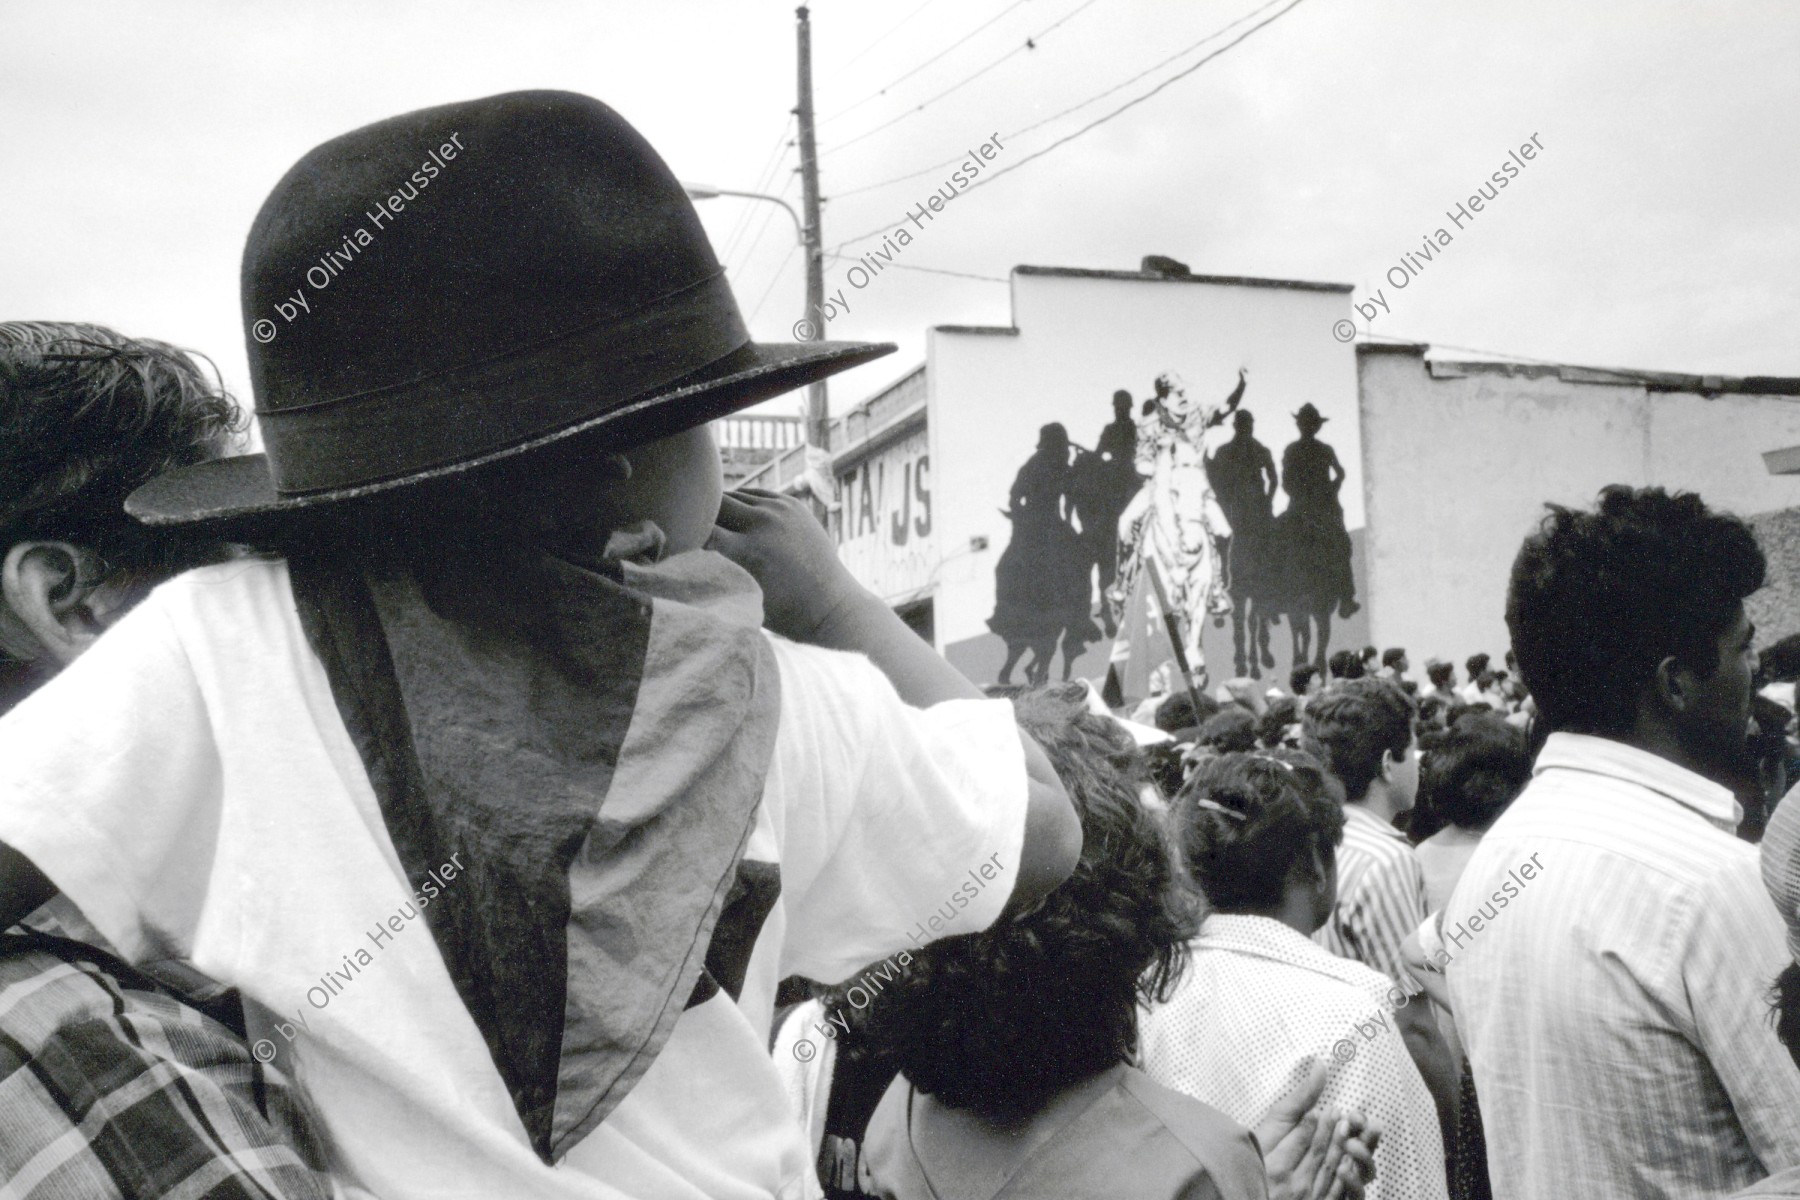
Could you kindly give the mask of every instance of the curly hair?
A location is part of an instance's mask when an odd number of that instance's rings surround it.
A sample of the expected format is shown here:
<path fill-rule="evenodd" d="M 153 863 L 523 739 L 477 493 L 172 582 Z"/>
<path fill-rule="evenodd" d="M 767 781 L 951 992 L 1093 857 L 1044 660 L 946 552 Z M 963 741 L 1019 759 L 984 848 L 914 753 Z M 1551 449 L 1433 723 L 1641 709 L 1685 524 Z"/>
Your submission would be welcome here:
<path fill-rule="evenodd" d="M 1315 855 L 1324 863 L 1332 862 L 1346 822 L 1341 804 L 1335 800 L 1321 765 L 1308 753 L 1284 750 L 1267 753 L 1223 755 L 1206 763 L 1186 785 L 1175 802 L 1173 821 L 1182 862 L 1212 908 L 1227 912 L 1264 911 L 1281 905 L 1286 883 L 1297 868 L 1309 869 Z"/>
<path fill-rule="evenodd" d="M 1225 706 L 1202 725 L 1197 739 L 1200 744 L 1220 753 L 1242 752 L 1255 749 L 1258 717 L 1247 709 L 1234 703 Z"/>
<path fill-rule="evenodd" d="M 1380 772 L 1384 753 L 1402 759 L 1413 742 L 1415 703 L 1400 687 L 1387 679 L 1365 678 L 1340 683 L 1335 689 L 1309 703 L 1303 715 L 1303 746 L 1342 782 L 1348 801 L 1361 801 Z"/>
<path fill-rule="evenodd" d="M 946 938 L 913 953 L 913 961 L 863 1013 L 862 1031 L 871 1052 L 895 1062 L 914 1087 L 944 1104 L 994 1120 L 1014 1120 L 1036 1113 L 1059 1091 L 1128 1059 L 1135 1049 L 1138 1005 L 1166 999 L 1186 960 L 1186 943 L 1196 927 L 1191 897 L 1177 884 L 1173 861 L 1161 824 L 1142 804 L 1136 790 L 1142 776 L 1135 746 L 1115 721 L 1085 712 L 1077 689 L 1051 688 L 1015 700 L 1021 726 L 1042 745 L 1077 810 L 1085 837 L 1081 856 L 1071 876 L 1026 912 L 980 933 Z"/>
<path fill-rule="evenodd" d="M 125 514 L 122 504 L 131 491 L 166 470 L 218 456 L 246 423 L 243 415 L 219 383 L 209 381 L 190 355 L 163 342 L 129 338 L 97 325 L 48 322 L 0 322 L 0 546 L 30 539 L 73 541 L 93 549 L 112 566 L 169 569 L 182 564 L 170 558 L 182 540 L 138 525 Z"/>
<path fill-rule="evenodd" d="M 1525 732 L 1494 713 L 1470 713 L 1435 740 L 1421 767 L 1421 805 L 1443 820 L 1466 829 L 1482 829 L 1490 825 L 1521 792 L 1531 778 L 1531 758 L 1527 751 Z"/>
<path fill-rule="evenodd" d="M 1284 697 L 1270 701 L 1267 708 L 1257 724 L 1257 739 L 1264 748 L 1274 748 L 1282 745 L 1290 727 L 1299 723 L 1300 719 L 1297 702 L 1291 697 Z"/>
<path fill-rule="evenodd" d="M 1640 695 L 1668 656 L 1705 679 L 1717 668 L 1717 639 L 1731 625 L 1744 599 L 1762 586 L 1767 565 L 1752 530 L 1738 518 L 1709 510 L 1698 495 L 1615 485 L 1602 490 L 1594 513 L 1551 505 L 1538 530 L 1525 540 L 1512 569 L 1505 612 L 1521 674 L 1548 729 L 1616 737 L 1630 732 Z"/>
<path fill-rule="evenodd" d="M 1796 1064 L 1800 1067 L 1800 963 L 1790 962 L 1775 980 L 1769 999 L 1774 1012 L 1777 1036 Z"/>

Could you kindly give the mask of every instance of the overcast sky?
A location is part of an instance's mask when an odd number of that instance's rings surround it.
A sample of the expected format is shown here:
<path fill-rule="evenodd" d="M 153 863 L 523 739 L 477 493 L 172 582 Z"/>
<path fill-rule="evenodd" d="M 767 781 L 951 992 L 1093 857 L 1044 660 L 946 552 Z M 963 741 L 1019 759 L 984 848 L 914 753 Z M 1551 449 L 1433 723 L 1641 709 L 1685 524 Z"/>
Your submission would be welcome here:
<path fill-rule="evenodd" d="M 1363 325 L 1376 333 L 1585 364 L 1715 373 L 1800 375 L 1800 227 L 1789 215 L 1800 189 L 1800 5 L 1773 0 L 1702 4 L 1652 0 L 1304 0 L 1239 45 L 1098 128 L 958 199 L 903 252 L 903 264 L 1002 279 L 1018 263 L 1127 269 L 1151 252 L 1181 258 L 1196 271 L 1355 283 L 1359 302 L 1380 287 L 1392 310 Z M 638 126 L 684 180 L 799 195 L 788 115 L 795 98 L 794 7 L 762 0 L 490 3 L 0 0 L 0 318 L 87 319 L 205 351 L 248 399 L 236 277 L 243 237 L 266 191 L 300 154 L 336 133 L 413 108 L 519 88 L 560 87 L 601 97 Z M 823 0 L 812 9 L 828 245 L 899 221 L 954 168 L 849 196 L 849 191 L 938 163 L 998 132 L 1004 169 L 1131 100 L 1287 4 L 1254 0 Z M 890 270 L 857 292 L 831 336 L 898 341 L 901 353 L 833 382 L 837 411 L 919 362 L 929 324 L 1008 322 L 1005 283 Z M 773 206 L 718 198 L 700 207 L 758 338 L 784 339 L 801 313 L 803 281 L 790 221 Z M 1543 152 L 1460 231 L 1443 216 L 1535 134 Z M 1398 294 L 1383 274 L 1440 226 L 1455 238 Z M 1013 137 L 1261 9 L 1261 15 L 1090 106 Z M 923 111 L 846 145 L 1014 51 L 1011 57 Z M 827 292 L 844 286 L 842 261 L 827 263 Z"/>

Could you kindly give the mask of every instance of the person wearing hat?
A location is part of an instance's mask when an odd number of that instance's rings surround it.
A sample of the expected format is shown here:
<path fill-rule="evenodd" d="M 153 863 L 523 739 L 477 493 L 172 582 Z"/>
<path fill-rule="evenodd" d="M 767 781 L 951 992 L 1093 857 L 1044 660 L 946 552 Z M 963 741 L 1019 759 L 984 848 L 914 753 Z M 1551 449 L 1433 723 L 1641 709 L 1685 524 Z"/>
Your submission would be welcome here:
<path fill-rule="evenodd" d="M 183 574 L 160 587 L 0 724 L 0 925 L 60 890 L 131 961 L 174 958 L 240 991 L 257 1061 L 276 1060 L 299 1079 L 344 1178 L 383 1197 L 708 1197 L 806 1194 L 808 1156 L 765 1049 L 777 980 L 793 974 L 830 982 L 910 945 L 907 933 L 990 858 L 1002 873 L 936 934 L 974 931 L 1053 888 L 1079 855 L 1079 826 L 1040 749 L 847 574 L 803 504 L 760 492 L 724 497 L 709 420 L 886 353 L 885 345 L 753 343 L 688 198 L 651 146 L 606 105 L 568 92 L 521 92 L 412 112 L 338 137 L 311 151 L 279 182 L 250 229 L 241 281 L 263 454 L 170 471 L 132 494 L 126 508 L 146 524 L 259 544 L 264 554 Z"/>
<path fill-rule="evenodd" d="M 1309 401 L 1293 414 L 1300 437 L 1285 448 L 1281 468 L 1281 482 L 1290 499 L 1282 520 L 1288 532 L 1288 552 L 1309 567 L 1303 572 L 1318 587 L 1324 599 L 1336 603 L 1339 616 L 1346 619 L 1362 608 L 1356 599 L 1351 560 L 1352 549 L 1339 496 L 1346 474 L 1333 449 L 1316 436 L 1328 419 Z"/>
<path fill-rule="evenodd" d="M 1064 681 L 1087 644 L 1100 639 L 1100 631 L 1091 618 L 1092 592 L 1090 561 L 1081 538 L 1068 519 L 1072 509 L 1071 444 L 1064 425 L 1053 422 L 1041 427 L 1035 452 L 1017 472 L 1004 514 L 1013 524 L 1012 535 L 995 568 L 996 607 L 987 624 L 1006 643 L 1006 657 L 996 679 L 1001 685 L 1011 684 L 1011 673 L 1028 648 L 1034 657 L 1025 669 L 1029 685 L 1045 683 L 1059 640 L 1064 650 Z"/>

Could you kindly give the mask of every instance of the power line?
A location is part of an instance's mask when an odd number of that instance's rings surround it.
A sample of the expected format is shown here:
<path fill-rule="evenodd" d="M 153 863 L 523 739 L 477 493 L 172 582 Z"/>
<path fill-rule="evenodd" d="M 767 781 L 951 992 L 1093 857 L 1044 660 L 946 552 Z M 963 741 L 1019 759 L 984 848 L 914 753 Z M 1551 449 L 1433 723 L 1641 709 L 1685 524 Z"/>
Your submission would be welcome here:
<path fill-rule="evenodd" d="M 841 67 L 846 68 L 858 61 L 882 43 L 889 37 L 936 0 L 926 0 L 886 32 L 878 37 L 844 63 Z"/>
<path fill-rule="evenodd" d="M 785 120 L 774 144 L 755 182 L 749 190 L 759 192 L 765 191 L 784 157 L 788 129 L 793 119 L 791 112 Z M 735 250 L 754 215 L 754 210 L 747 204 L 741 208 L 724 252 L 721 258 L 726 261 Z"/>
<path fill-rule="evenodd" d="M 747 266 L 756 248 L 759 244 L 773 218 L 773 214 L 780 206 L 764 202 L 762 206 L 763 210 L 763 218 L 750 240 L 742 249 L 739 266 Z M 793 181 L 791 177 L 779 192 L 773 194 L 784 197 L 793 185 Z"/>
<path fill-rule="evenodd" d="M 1035 49 L 1037 43 L 1050 33 L 1092 5 L 1098 0 L 1084 0 L 1078 7 L 1044 29 L 1030 36 L 1021 44 L 955 84 L 885 122 L 821 153 L 823 157 L 861 141 L 917 113 L 979 78 L 1020 53 Z"/>
<path fill-rule="evenodd" d="M 1175 82 L 1191 74 L 1299 6 L 1305 0 L 1291 0 L 1286 7 L 1261 21 L 1234 39 L 1107 114 L 990 174 L 978 179 L 962 191 L 965 195 L 1048 154 L 1143 103 Z M 889 222 L 869 232 L 838 242 L 834 249 L 886 233 L 893 226 Z"/>
<path fill-rule="evenodd" d="M 944 269 L 897 263 L 888 263 L 882 269 L 898 269 L 943 275 L 975 280 L 1006 284 L 1010 284 L 1010 279 Z M 838 261 L 859 261 L 849 256 L 827 251 L 827 256 Z"/>
<path fill-rule="evenodd" d="M 777 283 L 781 280 L 782 274 L 788 262 L 799 248 L 798 243 L 790 246 L 788 253 L 782 261 L 773 277 L 750 314 L 746 324 L 753 322 Z"/>
<path fill-rule="evenodd" d="M 1268 0 L 1264 4 L 1153 65 L 1106 89 L 1050 116 L 1008 134 L 1008 138 L 1016 138 L 1097 102 L 1181 58 L 1256 16 L 1288 0 Z M 961 161 L 962 154 L 899 176 L 837 193 L 835 198 L 842 198 L 924 176 Z"/>
<path fill-rule="evenodd" d="M 873 93 L 820 121 L 821 125 L 826 124 L 885 94 L 888 90 L 923 70 L 953 51 L 1024 4 L 1027 0 L 1015 0 L 998 14 L 947 47 Z"/>

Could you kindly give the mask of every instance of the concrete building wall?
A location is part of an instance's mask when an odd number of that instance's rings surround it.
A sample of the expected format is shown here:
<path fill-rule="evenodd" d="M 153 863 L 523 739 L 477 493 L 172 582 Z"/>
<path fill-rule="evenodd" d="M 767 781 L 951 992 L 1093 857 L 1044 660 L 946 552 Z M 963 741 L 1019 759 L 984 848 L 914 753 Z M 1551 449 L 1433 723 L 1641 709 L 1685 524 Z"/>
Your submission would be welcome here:
<path fill-rule="evenodd" d="M 1787 507 L 1800 497 L 1800 479 L 1767 475 L 1761 452 L 1800 441 L 1800 398 L 1782 396 L 1660 391 L 1625 376 L 1568 367 L 1426 363 L 1422 347 L 1370 346 L 1358 353 L 1363 443 L 1371 629 L 1376 645 L 1406 645 L 1416 663 L 1433 654 L 1458 660 L 1481 649 L 1497 656 L 1505 649 L 1504 596 L 1512 558 L 1549 501 L 1584 507 L 1609 482 L 1697 491 L 1711 504 L 1749 517 Z"/>

